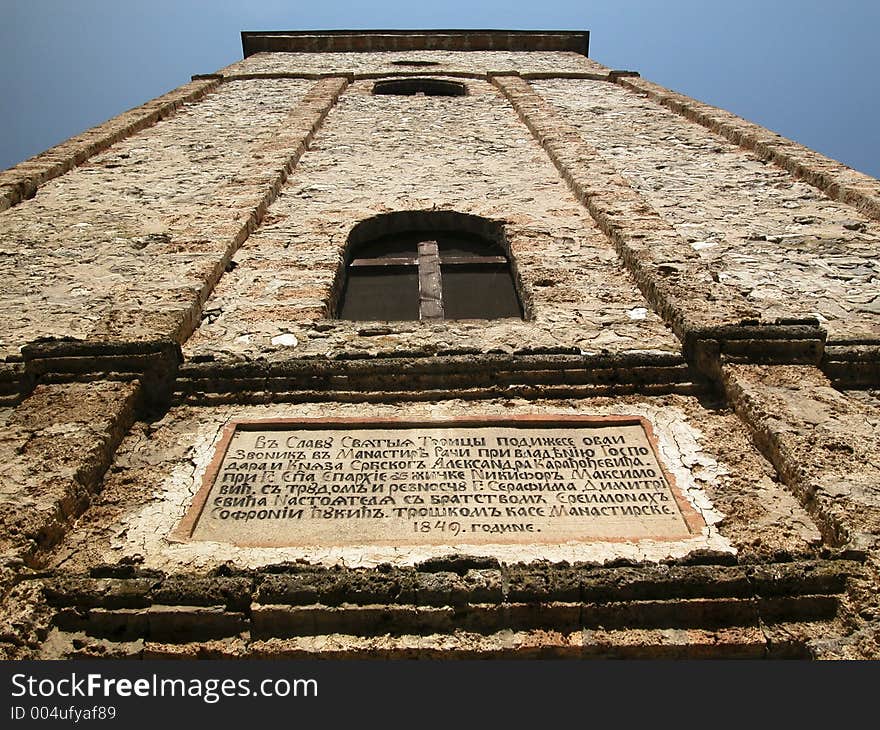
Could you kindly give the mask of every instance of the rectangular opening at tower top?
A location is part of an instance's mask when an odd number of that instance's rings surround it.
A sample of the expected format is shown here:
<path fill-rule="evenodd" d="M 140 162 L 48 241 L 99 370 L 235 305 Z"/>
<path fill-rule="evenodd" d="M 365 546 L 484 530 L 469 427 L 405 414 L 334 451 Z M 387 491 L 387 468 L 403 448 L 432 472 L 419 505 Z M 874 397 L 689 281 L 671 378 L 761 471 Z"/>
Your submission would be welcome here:
<path fill-rule="evenodd" d="M 207 540 L 243 546 L 279 547 L 290 546 L 554 544 L 577 542 L 687 539 L 705 525 L 659 460 L 648 422 L 638 417 L 531 417 L 506 419 L 465 419 L 443 422 L 324 420 L 229 423 L 198 496 L 173 537 L 179 540 Z"/>

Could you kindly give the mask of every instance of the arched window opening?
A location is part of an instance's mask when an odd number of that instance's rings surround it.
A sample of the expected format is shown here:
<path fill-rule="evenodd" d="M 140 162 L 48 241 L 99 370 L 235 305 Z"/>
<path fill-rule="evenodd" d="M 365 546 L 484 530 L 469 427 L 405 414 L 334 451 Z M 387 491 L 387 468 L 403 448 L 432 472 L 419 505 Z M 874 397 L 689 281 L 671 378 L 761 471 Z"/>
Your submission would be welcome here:
<path fill-rule="evenodd" d="M 350 247 L 338 313 L 340 319 L 367 321 L 522 318 L 522 310 L 513 279 L 509 257 L 497 241 L 480 233 L 418 226 L 373 236 L 359 242 L 356 228 L 349 240 L 356 239 Z"/>
<path fill-rule="evenodd" d="M 463 83 L 440 79 L 424 78 L 419 78 L 392 79 L 377 81 L 373 87 L 373 94 L 382 95 L 412 95 L 423 94 L 427 96 L 462 96 L 467 95 L 467 87 Z"/>

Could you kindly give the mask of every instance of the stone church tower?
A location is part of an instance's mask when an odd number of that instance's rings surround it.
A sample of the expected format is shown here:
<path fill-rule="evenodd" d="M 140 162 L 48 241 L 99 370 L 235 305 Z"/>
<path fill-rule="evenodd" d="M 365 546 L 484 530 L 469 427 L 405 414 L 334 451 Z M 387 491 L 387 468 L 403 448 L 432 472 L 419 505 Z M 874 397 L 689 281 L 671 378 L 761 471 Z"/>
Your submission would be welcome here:
<path fill-rule="evenodd" d="M 244 32 L 244 60 L 172 91 L 0 174 L 0 346 L 1 654 L 6 657 L 878 657 L 880 501 L 880 182 L 735 116 L 589 59 L 587 33 L 482 31 Z"/>

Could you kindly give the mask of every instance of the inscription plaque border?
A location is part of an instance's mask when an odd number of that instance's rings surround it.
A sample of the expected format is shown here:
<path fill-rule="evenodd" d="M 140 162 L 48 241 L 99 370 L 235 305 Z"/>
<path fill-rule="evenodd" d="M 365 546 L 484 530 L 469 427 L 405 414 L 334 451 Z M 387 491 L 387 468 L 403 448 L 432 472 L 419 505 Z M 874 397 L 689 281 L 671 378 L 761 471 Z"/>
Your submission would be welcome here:
<path fill-rule="evenodd" d="M 178 526 L 169 534 L 168 541 L 178 543 L 201 542 L 192 538 L 236 431 L 285 430 L 369 429 L 386 430 L 422 428 L 454 428 L 458 426 L 540 428 L 593 428 L 640 425 L 643 429 L 655 459 L 669 487 L 690 536 L 701 534 L 706 522 L 682 493 L 673 475 L 666 467 L 660 456 L 656 437 L 651 423 L 647 418 L 637 415 L 578 415 L 532 414 L 516 416 L 465 416 L 447 419 L 411 420 L 392 418 L 358 418 L 354 417 L 231 419 L 224 428 L 213 457 L 204 474 L 201 486 Z M 684 540 L 689 537 L 657 537 L 646 538 L 605 538 L 582 541 L 608 543 L 647 540 L 658 542 L 674 542 Z M 256 542 L 247 544 L 232 542 L 227 544 L 245 548 L 284 548 L 280 545 Z"/>

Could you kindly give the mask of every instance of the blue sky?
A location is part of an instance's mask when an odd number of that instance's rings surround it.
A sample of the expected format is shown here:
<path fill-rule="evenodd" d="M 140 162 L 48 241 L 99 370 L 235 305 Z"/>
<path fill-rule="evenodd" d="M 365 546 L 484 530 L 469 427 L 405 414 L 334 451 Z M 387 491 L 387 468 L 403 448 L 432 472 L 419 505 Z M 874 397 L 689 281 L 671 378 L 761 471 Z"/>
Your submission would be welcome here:
<path fill-rule="evenodd" d="M 240 30 L 353 28 L 486 28 L 591 30 L 591 57 L 611 67 L 637 70 L 647 79 L 732 111 L 872 175 L 880 177 L 880 42 L 880 4 L 877 0 L 797 1 L 627 0 L 522 2 L 503 0 L 419 4 L 397 0 L 299 2 L 224 0 L 149 0 L 0 0 L 0 94 L 4 110 L 0 149 L 0 168 L 5 168 L 110 117 L 188 81 L 191 74 L 211 72 L 241 57 Z"/>

